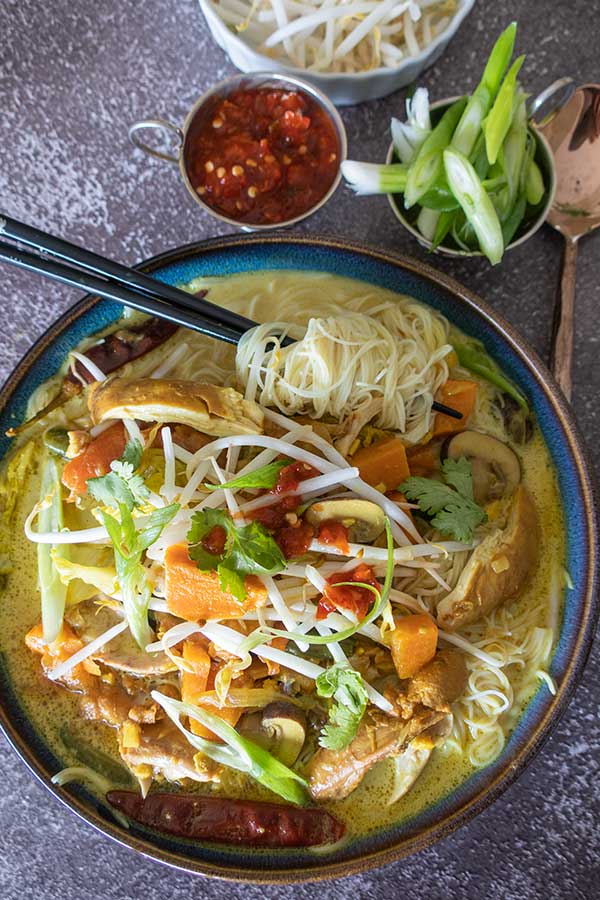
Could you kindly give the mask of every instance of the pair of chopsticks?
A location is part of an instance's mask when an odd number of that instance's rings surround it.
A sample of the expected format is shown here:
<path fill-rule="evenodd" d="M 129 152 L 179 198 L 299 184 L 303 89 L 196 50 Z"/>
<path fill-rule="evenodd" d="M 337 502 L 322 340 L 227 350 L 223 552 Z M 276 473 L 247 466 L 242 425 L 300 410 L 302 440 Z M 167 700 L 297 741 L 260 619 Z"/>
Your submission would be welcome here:
<path fill-rule="evenodd" d="M 34 249 L 36 254 L 0 240 L 0 260 L 17 267 L 84 290 L 143 312 L 205 334 L 216 339 L 237 345 L 242 335 L 258 324 L 253 321 L 205 299 L 159 281 L 144 273 L 107 259 L 86 249 L 0 214 L 0 236 Z M 462 413 L 435 401 L 432 408 L 456 419 L 462 419 Z M 283 347 L 293 343 L 293 339 L 287 336 L 281 340 Z"/>

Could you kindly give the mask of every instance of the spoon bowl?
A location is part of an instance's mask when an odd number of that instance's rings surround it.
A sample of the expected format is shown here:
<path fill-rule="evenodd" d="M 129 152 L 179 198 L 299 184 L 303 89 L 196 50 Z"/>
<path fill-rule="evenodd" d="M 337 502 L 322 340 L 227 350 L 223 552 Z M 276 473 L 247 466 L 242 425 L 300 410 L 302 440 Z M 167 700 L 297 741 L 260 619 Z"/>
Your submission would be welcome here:
<path fill-rule="evenodd" d="M 579 238 L 600 226 L 600 85 L 589 84 L 578 88 L 560 110 L 536 127 L 545 138 L 553 154 L 556 174 L 556 192 L 547 220 L 565 239 L 559 290 L 554 311 L 551 358 L 551 368 L 565 396 L 570 399 L 572 386 L 571 375 L 573 347 L 573 332 L 577 247 Z"/>

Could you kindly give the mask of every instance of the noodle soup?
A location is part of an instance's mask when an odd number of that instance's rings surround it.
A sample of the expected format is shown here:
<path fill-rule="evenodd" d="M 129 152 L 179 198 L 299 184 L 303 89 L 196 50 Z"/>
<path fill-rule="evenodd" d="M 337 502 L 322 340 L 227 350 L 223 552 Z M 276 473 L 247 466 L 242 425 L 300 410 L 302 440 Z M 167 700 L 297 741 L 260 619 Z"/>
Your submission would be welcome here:
<path fill-rule="evenodd" d="M 464 347 L 479 352 L 440 315 L 411 299 L 333 275 L 277 272 L 203 280 L 188 287 L 262 324 L 237 349 L 180 330 L 103 381 L 102 367 L 80 355 L 76 370 L 87 387 L 25 434 L 3 480 L 4 509 L 14 506 L 3 540 L 7 574 L 0 619 L 2 648 L 14 684 L 36 728 L 67 767 L 77 766 L 101 796 L 113 787 L 112 808 L 156 828 L 135 786 L 155 798 L 176 790 L 179 797 L 255 805 L 235 808 L 242 818 L 266 816 L 264 803 L 284 802 L 296 810 L 291 846 L 347 840 L 419 812 L 496 758 L 541 680 L 555 690 L 547 669 L 559 627 L 564 542 L 555 475 L 539 430 L 499 371 L 484 378 L 466 367 Z M 137 536 L 151 521 L 157 530 L 132 565 L 139 565 L 133 586 L 114 546 L 135 557 L 131 536 L 113 535 L 130 517 Z M 29 405 L 34 414 L 62 387 L 64 372 L 42 386 Z M 270 817 L 270 845 L 241 828 L 249 846 L 284 846 L 281 825 Z M 326 819 L 309 823 L 299 804 L 309 798 Z M 41 573 L 44 626 L 57 631 L 50 642 L 40 623 L 38 565 Z M 57 494 L 47 482 L 49 459 L 63 486 Z M 280 348 L 275 337 L 286 331 L 299 341 L 288 350 Z M 432 409 L 433 400 L 462 413 L 459 420 Z M 112 447 L 109 458 L 89 455 L 93 446 Z M 132 344 L 140 320 L 124 322 Z M 215 839 L 233 841 L 227 829 Z M 243 768 L 249 752 L 253 775 Z"/>

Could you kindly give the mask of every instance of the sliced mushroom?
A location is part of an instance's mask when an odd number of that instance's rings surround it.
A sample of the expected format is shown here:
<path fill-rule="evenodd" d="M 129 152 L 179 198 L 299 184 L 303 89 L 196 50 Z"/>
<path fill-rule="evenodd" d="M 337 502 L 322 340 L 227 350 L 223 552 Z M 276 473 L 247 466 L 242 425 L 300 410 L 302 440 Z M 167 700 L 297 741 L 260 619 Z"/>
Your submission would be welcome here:
<path fill-rule="evenodd" d="M 139 648 L 128 629 L 126 630 L 93 654 L 92 659 L 110 668 L 141 677 L 165 673 L 176 670 L 175 664 L 163 653 L 150 654 Z M 120 621 L 120 616 L 109 606 L 99 606 L 95 601 L 99 598 L 92 598 L 73 607 L 66 613 L 66 619 L 77 634 L 86 643 L 91 642 Z"/>
<path fill-rule="evenodd" d="M 238 726 L 238 731 L 275 756 L 284 764 L 290 766 L 296 761 L 304 744 L 306 736 L 306 720 L 303 711 L 291 703 L 284 701 L 276 701 L 269 704 L 261 711 L 249 714 L 243 717 Z"/>
<path fill-rule="evenodd" d="M 334 521 L 342 523 L 348 530 L 348 537 L 350 541 L 360 543 L 371 543 L 383 533 L 385 526 L 385 516 L 383 510 L 376 504 L 368 500 L 356 499 L 333 499 L 318 502 L 311 505 L 306 512 L 305 517 L 309 524 L 317 527 L 326 521 Z"/>
<path fill-rule="evenodd" d="M 521 481 L 521 466 L 517 454 L 505 443 L 490 435 L 471 430 L 466 430 L 448 438 L 442 449 L 442 458 L 458 459 L 465 456 L 470 462 L 472 467 L 474 496 L 477 503 L 481 504 L 510 495 Z"/>
<path fill-rule="evenodd" d="M 91 384 L 88 396 L 88 404 L 94 425 L 109 419 L 133 419 L 150 422 L 165 422 L 186 424 L 206 434 L 217 436 L 229 436 L 235 434 L 262 434 L 264 418 L 263 411 L 257 403 L 245 400 L 241 394 L 232 388 L 198 383 L 191 381 L 144 378 L 136 380 L 117 378 Z"/>
<path fill-rule="evenodd" d="M 455 588 L 437 606 L 437 620 L 441 628 L 450 631 L 455 631 L 478 620 L 501 604 L 518 596 L 537 563 L 539 553 L 540 529 L 536 508 L 530 495 L 520 484 L 515 493 L 509 512 L 508 522 L 504 530 L 496 529 L 486 537 L 473 553 L 462 573 Z"/>

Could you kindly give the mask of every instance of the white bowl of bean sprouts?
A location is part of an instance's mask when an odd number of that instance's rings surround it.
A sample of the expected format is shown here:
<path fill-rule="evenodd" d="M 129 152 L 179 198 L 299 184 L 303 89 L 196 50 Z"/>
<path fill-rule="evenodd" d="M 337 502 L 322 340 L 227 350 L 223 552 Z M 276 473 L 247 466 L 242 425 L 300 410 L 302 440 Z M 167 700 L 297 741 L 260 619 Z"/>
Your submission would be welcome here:
<path fill-rule="evenodd" d="M 438 59 L 474 5 L 475 0 L 198 0 L 214 39 L 238 69 L 244 72 L 269 70 L 300 75 L 322 90 L 338 105 L 350 105 L 383 97 L 415 81 L 423 71 Z"/>

